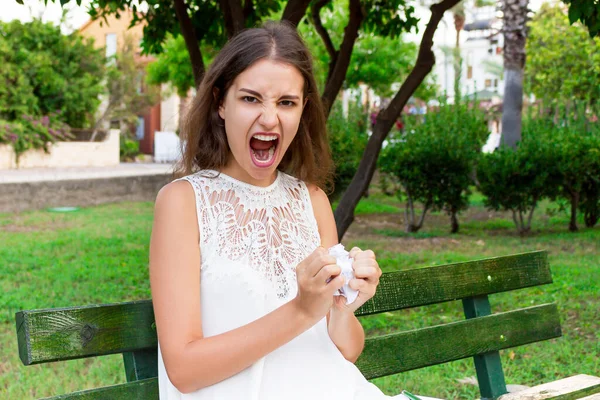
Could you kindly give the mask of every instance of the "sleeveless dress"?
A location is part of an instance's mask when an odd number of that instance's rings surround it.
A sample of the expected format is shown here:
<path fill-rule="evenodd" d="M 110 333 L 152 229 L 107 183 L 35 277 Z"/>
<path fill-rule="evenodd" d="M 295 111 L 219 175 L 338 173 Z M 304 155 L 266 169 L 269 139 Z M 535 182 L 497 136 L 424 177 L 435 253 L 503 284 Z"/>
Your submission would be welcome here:
<path fill-rule="evenodd" d="M 295 267 L 319 246 L 321 242 L 308 190 L 305 183 L 278 170 L 276 180 L 268 187 L 254 186 L 213 170 L 203 170 L 182 178 L 191 184 L 195 193 L 200 234 L 201 266 L 201 309 L 203 333 L 207 337 L 220 334 L 247 324 L 271 312 L 294 298 L 297 293 Z M 187 394 L 180 393 L 168 378 L 159 347 L 157 353 L 160 400 L 219 400 L 238 399 L 261 400 L 367 400 L 390 399 L 373 384 L 367 381 L 355 365 L 345 359 L 330 338 L 325 317 L 314 326 L 237 374 L 218 383 Z M 407 399 L 402 394 L 395 399 Z"/>

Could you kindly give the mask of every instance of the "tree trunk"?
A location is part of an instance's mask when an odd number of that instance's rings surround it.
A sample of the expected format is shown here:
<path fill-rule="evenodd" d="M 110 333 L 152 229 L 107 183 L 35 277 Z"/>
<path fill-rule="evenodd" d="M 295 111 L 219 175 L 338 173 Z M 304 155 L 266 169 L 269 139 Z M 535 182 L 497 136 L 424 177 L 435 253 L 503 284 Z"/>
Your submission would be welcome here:
<path fill-rule="evenodd" d="M 295 26 L 299 25 L 298 24 L 304 16 L 309 5 L 312 0 L 289 0 L 286 5 L 286 6 L 282 15 L 282 20 L 287 20 Z"/>
<path fill-rule="evenodd" d="M 454 234 L 459 232 L 459 224 L 457 216 L 457 211 L 455 210 L 451 210 L 450 214 L 451 224 L 451 233 Z"/>
<path fill-rule="evenodd" d="M 320 10 L 327 4 L 332 0 L 319 0 L 313 4 L 311 11 L 312 22 L 317 32 L 321 37 L 330 58 L 328 69 L 328 73 L 326 78 L 326 82 L 330 81 L 333 74 L 334 69 L 337 62 L 339 52 L 335 48 L 331 39 L 327 31 L 323 25 L 320 16 Z"/>
<path fill-rule="evenodd" d="M 327 81 L 322 96 L 322 101 L 325 108 L 325 112 L 328 117 L 334 101 L 338 94 L 344 82 L 351 58 L 354 44 L 358 36 L 358 31 L 365 16 L 362 11 L 362 7 L 359 0 L 349 0 L 349 21 L 344 31 L 344 37 L 339 50 L 336 54 L 335 62 L 335 66 L 330 65 Z"/>
<path fill-rule="evenodd" d="M 521 139 L 522 103 L 523 95 L 523 70 L 525 63 L 525 45 L 527 33 L 527 20 L 528 0 L 503 0 L 502 7 L 504 18 L 504 50 L 505 86 L 503 104 L 502 126 L 501 145 L 516 149 L 517 144 Z"/>
<path fill-rule="evenodd" d="M 335 212 L 335 217 L 339 240 L 341 240 L 354 219 L 354 210 L 365 190 L 368 186 L 374 174 L 376 163 L 382 144 L 408 100 L 432 69 L 436 59 L 432 51 L 433 36 L 445 11 L 457 4 L 461 0 L 444 0 L 431 6 L 432 13 L 422 38 L 417 59 L 414 67 L 387 108 L 380 113 L 356 173 L 349 186 L 341 197 L 340 202 Z"/>
<path fill-rule="evenodd" d="M 245 21 L 244 14 L 244 10 L 240 1 L 238 0 L 220 0 L 219 3 L 224 16 L 225 25 L 228 36 L 230 38 L 236 35 L 240 31 L 244 29 Z"/>
<path fill-rule="evenodd" d="M 459 99 L 461 96 L 461 89 L 460 84 L 462 75 L 462 71 L 461 67 L 462 65 L 460 47 L 460 33 L 464 26 L 465 19 L 464 14 L 464 7 L 460 4 L 456 6 L 460 8 L 458 11 L 455 6 L 454 19 L 454 23 L 456 32 L 455 43 L 455 47 L 453 52 L 454 60 L 454 71 L 455 75 L 454 84 L 454 95 L 455 99 Z"/>
<path fill-rule="evenodd" d="M 184 0 L 174 0 L 175 11 L 179 22 L 181 32 L 184 38 L 193 70 L 194 79 L 196 88 L 198 88 L 202 80 L 205 70 L 205 68 L 196 34 L 191 20 L 188 14 L 188 9 Z"/>
<path fill-rule="evenodd" d="M 600 214 L 598 209 L 594 210 L 591 210 L 584 213 L 585 226 L 588 228 L 593 228 L 597 223 L 600 218 Z"/>
<path fill-rule="evenodd" d="M 579 200 L 579 193 L 576 192 L 571 194 L 571 215 L 569 225 L 569 231 L 574 232 L 578 231 L 577 222 L 577 211 Z"/>
<path fill-rule="evenodd" d="M 521 139 L 522 111 L 523 85 L 523 70 L 506 69 L 504 75 L 505 83 L 504 100 L 502 118 L 502 122 L 501 145 L 516 149 L 518 143 Z"/>
<path fill-rule="evenodd" d="M 431 202 L 428 201 L 424 206 L 421 216 L 417 224 L 415 216 L 414 203 L 413 199 L 407 191 L 407 205 L 405 210 L 406 224 L 406 233 L 413 233 L 417 232 L 422 228 L 426 214 L 431 206 Z"/>

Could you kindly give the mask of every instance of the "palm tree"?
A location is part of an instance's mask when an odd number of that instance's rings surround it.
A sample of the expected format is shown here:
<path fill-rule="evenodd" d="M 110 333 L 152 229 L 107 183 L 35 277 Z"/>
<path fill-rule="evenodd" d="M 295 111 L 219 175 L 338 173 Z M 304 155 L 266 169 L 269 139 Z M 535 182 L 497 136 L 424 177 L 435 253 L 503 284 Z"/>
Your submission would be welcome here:
<path fill-rule="evenodd" d="M 503 55 L 504 59 L 504 80 L 505 84 L 503 104 L 501 145 L 516 148 L 517 144 L 521 139 L 521 130 L 523 95 L 523 74 L 525 62 L 525 45 L 527 33 L 527 22 L 528 0 L 502 0 L 504 47 Z"/>
<path fill-rule="evenodd" d="M 456 99 L 460 97 L 461 66 L 462 66 L 461 58 L 460 45 L 460 33 L 463 29 L 465 24 L 465 9 L 464 0 L 452 8 L 454 22 L 456 33 L 456 39 L 454 51 L 454 71 L 455 75 L 454 84 L 454 95 Z"/>

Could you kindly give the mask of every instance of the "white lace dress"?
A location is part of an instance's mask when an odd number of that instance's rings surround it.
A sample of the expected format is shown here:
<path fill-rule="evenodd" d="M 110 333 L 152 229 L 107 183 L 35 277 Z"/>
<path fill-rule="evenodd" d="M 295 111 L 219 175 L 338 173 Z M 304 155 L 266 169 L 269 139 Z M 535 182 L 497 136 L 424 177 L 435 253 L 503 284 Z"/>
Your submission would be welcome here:
<path fill-rule="evenodd" d="M 297 292 L 295 266 L 320 245 L 320 238 L 307 187 L 303 182 L 282 172 L 278 172 L 276 180 L 269 187 L 257 187 L 211 170 L 205 170 L 182 178 L 192 185 L 196 196 L 201 242 L 201 308 L 203 333 L 207 337 L 220 334 L 247 324 L 274 310 L 294 298 Z M 181 394 L 169 380 L 159 348 L 158 355 L 160 400 L 216 400 L 239 399 L 266 400 L 320 400 L 372 400 L 388 398 L 374 385 L 366 380 L 355 365 L 345 359 L 330 338 L 324 317 L 317 324 L 294 339 L 259 360 L 243 371 L 221 382 L 188 394 Z"/>

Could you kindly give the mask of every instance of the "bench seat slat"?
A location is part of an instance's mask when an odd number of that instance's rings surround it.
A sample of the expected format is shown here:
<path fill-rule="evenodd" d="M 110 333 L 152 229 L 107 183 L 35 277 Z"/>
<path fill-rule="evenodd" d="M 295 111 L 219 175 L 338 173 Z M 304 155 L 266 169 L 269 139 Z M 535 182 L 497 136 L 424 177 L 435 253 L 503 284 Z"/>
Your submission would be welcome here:
<path fill-rule="evenodd" d="M 515 255 L 498 257 L 446 265 L 385 273 L 381 276 L 376 295 L 355 312 L 357 316 L 366 315 L 461 299 L 476 296 L 485 295 L 539 285 L 552 283 L 552 279 L 546 251 L 538 251 Z"/>
<path fill-rule="evenodd" d="M 96 389 L 87 390 L 51 397 L 42 400 L 122 400 L 145 399 L 158 399 L 158 378 L 151 378 L 123 384 L 108 386 Z"/>
<path fill-rule="evenodd" d="M 368 379 L 384 376 L 432 365 L 439 364 L 485 353 L 561 336 L 561 331 L 558 311 L 555 304 L 546 304 L 508 312 L 495 314 L 477 318 L 367 339 L 364 351 L 355 364 Z"/>

